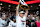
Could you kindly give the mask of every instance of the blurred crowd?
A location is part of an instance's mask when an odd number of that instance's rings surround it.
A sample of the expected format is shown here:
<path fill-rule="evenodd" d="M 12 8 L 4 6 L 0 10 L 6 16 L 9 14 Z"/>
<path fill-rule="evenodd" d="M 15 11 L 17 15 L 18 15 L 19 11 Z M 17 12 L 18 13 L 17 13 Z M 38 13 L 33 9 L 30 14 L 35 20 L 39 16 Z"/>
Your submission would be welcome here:
<path fill-rule="evenodd" d="M 16 13 L 14 12 L 0 12 L 0 27 L 9 27 L 11 23 L 11 25 L 14 25 L 10 27 L 16 27 Z M 37 13 L 33 12 L 29 13 L 29 14 L 26 20 L 26 27 L 37 27 L 36 21 L 40 20 L 39 19 L 39 11 L 35 12 Z"/>
<path fill-rule="evenodd" d="M 40 20 L 39 19 L 39 12 L 38 11 L 35 13 L 30 13 L 30 15 L 28 15 L 27 19 L 26 23 L 27 21 L 27 26 L 32 27 L 37 27 L 37 25 L 36 21 Z"/>
<path fill-rule="evenodd" d="M 15 16 L 16 15 L 15 12 L 0 12 L 0 27 L 7 27 L 9 25 L 9 21 L 10 22 L 14 20 L 14 23 L 15 21 L 16 23 Z M 12 23 L 13 23 L 13 22 L 12 22 Z"/>

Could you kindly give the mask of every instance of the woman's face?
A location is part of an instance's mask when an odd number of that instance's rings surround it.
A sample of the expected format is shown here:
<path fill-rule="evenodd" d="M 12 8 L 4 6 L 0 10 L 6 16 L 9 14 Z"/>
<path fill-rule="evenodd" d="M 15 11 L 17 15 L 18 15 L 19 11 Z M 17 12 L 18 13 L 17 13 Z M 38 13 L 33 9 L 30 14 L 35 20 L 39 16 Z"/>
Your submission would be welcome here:
<path fill-rule="evenodd" d="M 20 17 L 23 17 L 25 15 L 22 13 L 20 13 Z"/>
<path fill-rule="evenodd" d="M 2 15 L 2 19 L 5 20 L 6 19 L 6 15 Z"/>
<path fill-rule="evenodd" d="M 33 17 L 33 14 L 31 14 L 31 17 Z"/>

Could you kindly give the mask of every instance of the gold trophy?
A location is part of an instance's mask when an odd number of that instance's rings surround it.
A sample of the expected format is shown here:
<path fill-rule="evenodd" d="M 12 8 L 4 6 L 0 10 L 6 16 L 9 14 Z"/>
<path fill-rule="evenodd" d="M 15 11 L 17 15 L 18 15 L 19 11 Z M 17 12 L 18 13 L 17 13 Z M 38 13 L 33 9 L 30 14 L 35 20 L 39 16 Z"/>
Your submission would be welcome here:
<path fill-rule="evenodd" d="M 25 0 L 19 0 L 20 5 L 19 3 L 19 5 L 21 9 L 26 10 L 24 9 L 29 9 L 29 6 L 23 1 Z"/>

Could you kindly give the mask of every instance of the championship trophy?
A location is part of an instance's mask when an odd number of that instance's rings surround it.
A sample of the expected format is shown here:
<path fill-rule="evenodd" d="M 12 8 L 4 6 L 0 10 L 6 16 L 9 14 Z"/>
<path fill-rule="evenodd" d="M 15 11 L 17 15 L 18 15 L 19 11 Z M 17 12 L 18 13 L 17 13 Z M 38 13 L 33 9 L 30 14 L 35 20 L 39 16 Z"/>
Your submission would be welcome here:
<path fill-rule="evenodd" d="M 19 0 L 19 5 L 21 9 L 26 10 L 24 9 L 29 9 L 29 7 L 25 2 L 24 0 Z"/>

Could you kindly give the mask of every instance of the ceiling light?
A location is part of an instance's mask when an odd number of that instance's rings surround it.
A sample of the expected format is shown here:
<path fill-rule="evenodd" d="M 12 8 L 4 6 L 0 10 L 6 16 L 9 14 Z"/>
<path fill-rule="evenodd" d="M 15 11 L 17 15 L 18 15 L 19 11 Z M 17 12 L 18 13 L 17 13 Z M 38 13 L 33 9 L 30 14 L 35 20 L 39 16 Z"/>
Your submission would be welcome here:
<path fill-rule="evenodd" d="M 31 7 L 33 7 L 32 4 Z"/>
<path fill-rule="evenodd" d="M 3 5 L 1 2 L 0 5 Z"/>
<path fill-rule="evenodd" d="M 8 7 L 11 7 L 11 5 L 8 5 Z"/>
<path fill-rule="evenodd" d="M 40 5 L 40 4 L 38 5 L 39 7 Z"/>

